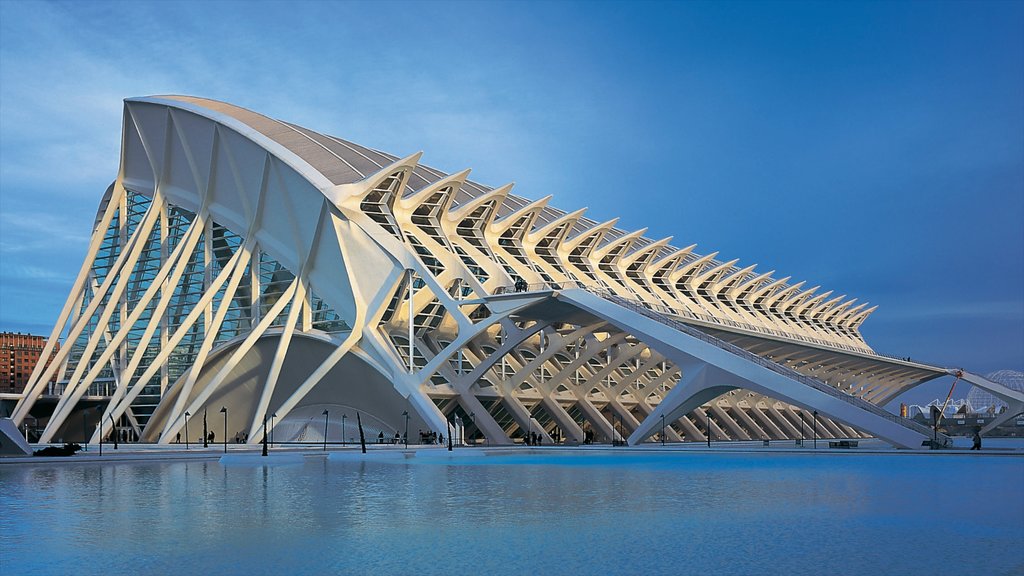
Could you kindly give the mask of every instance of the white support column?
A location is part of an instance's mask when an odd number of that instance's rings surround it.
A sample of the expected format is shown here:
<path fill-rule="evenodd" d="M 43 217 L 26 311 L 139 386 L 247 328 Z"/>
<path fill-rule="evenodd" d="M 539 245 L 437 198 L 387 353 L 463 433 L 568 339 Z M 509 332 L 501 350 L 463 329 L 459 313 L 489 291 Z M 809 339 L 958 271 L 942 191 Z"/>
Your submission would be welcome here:
<path fill-rule="evenodd" d="M 414 327 L 415 314 L 414 307 L 414 269 L 408 269 L 409 278 L 408 281 L 408 371 L 411 376 L 414 371 L 414 348 L 415 344 Z"/>
<path fill-rule="evenodd" d="M 123 385 L 115 391 L 108 406 L 108 410 L 117 403 L 132 381 L 135 372 L 144 357 L 155 330 L 159 327 L 161 331 L 161 351 L 167 351 L 175 345 L 167 335 L 168 325 L 167 308 L 172 299 L 174 290 L 187 267 L 191 255 L 200 237 L 202 226 L 202 216 L 196 216 L 180 240 L 174 251 L 153 281 L 152 285 L 161 286 L 160 297 L 151 317 L 151 321 L 146 327 L 122 376 Z M 154 361 L 152 365 L 158 365 L 162 375 L 167 373 L 166 354 L 163 361 Z M 154 296 L 148 292 L 143 298 L 147 302 Z"/>
<path fill-rule="evenodd" d="M 205 223 L 203 247 L 203 260 L 204 264 L 203 283 L 203 289 L 204 293 L 209 290 L 212 280 L 213 266 L 214 262 L 213 249 L 213 219 L 206 219 Z M 211 301 L 204 309 L 203 322 L 204 333 L 209 337 L 209 328 L 213 313 Z"/>
<path fill-rule="evenodd" d="M 628 409 L 616 398 L 609 398 L 609 407 L 619 418 L 622 427 L 636 430 L 640 423 L 629 409 Z M 623 430 L 617 430 L 616 436 L 617 441 L 623 439 Z"/>
<path fill-rule="evenodd" d="M 168 204 L 164 201 L 161 206 L 161 226 L 160 230 L 161 246 L 160 251 L 161 265 L 159 269 L 163 270 L 171 265 L 169 261 L 170 228 L 168 220 Z M 165 349 L 168 338 L 169 323 L 166 310 L 158 314 L 154 311 L 154 318 L 159 319 L 160 350 Z M 167 362 L 162 362 L 160 366 L 160 396 L 162 399 L 169 384 L 169 374 Z M 166 278 L 161 284 L 161 300 L 165 292 L 175 289 Z M 125 376 L 125 387 L 129 384 L 130 376 Z M 139 347 L 144 348 L 140 341 Z"/>
<path fill-rule="evenodd" d="M 250 279 L 251 283 L 250 300 L 250 329 L 258 324 L 261 320 L 261 308 L 260 304 L 261 296 L 261 272 L 262 254 L 259 244 L 255 243 L 253 249 L 253 255 L 250 264 Z"/>
<path fill-rule="evenodd" d="M 541 402 L 544 407 L 555 421 L 566 437 L 571 438 L 574 442 L 582 443 L 584 439 L 582 429 L 555 398 L 551 395 L 546 395 Z"/>
<path fill-rule="evenodd" d="M 120 299 L 129 282 L 131 274 L 148 239 L 160 211 L 154 208 L 161 200 L 161 194 L 157 192 L 152 203 L 130 239 L 126 241 L 127 256 L 124 260 L 118 259 L 120 265 L 112 268 L 99 293 L 95 296 L 89 307 L 94 311 L 97 305 L 108 295 L 108 305 L 103 307 L 97 325 L 103 328 L 89 338 L 80 362 L 76 368 L 47 425 L 40 437 L 40 442 L 50 442 L 65 420 L 84 391 L 79 389 L 88 386 L 88 382 L 82 380 L 83 374 L 108 324 L 110 317 L 117 308 L 116 304 Z M 54 361 L 46 372 L 51 373 L 58 368 L 59 361 Z M 107 292 L 115 276 L 118 278 L 112 291 Z M 86 315 L 85 321 L 92 316 L 91 312 Z M 68 346 L 61 350 L 70 350 L 73 346 Z"/>
<path fill-rule="evenodd" d="M 664 431 L 668 441 L 677 442 L 683 442 L 685 438 L 670 426 L 673 424 L 680 421 L 667 421 L 666 419 Z M 642 412 L 645 420 L 649 416 L 653 409 L 651 407 L 646 401 L 641 400 L 637 405 L 637 409 Z M 635 427 L 639 427 L 640 423 L 639 421 Z M 661 432 L 660 426 L 657 432 Z M 689 423 L 688 419 L 686 422 Z"/>
<path fill-rule="evenodd" d="M 251 252 L 251 243 L 244 243 L 236 252 L 222 270 L 221 275 L 228 273 L 230 278 L 228 286 L 217 310 L 210 323 L 205 324 L 205 337 L 202 342 L 175 402 L 172 414 L 177 415 L 190 394 L 214 345 L 221 325 L 229 310 L 235 294 L 244 274 L 244 270 Z M 212 309 L 212 304 L 203 307 L 205 318 L 206 311 Z M 167 425 L 162 438 L 166 437 Z"/>
<path fill-rule="evenodd" d="M 756 435 L 760 438 L 769 438 L 770 434 L 750 416 L 749 411 L 751 410 L 750 405 L 753 404 L 746 400 L 747 405 L 746 409 L 737 402 L 733 402 L 734 411 L 737 417 L 747 428 L 752 433 Z"/>
<path fill-rule="evenodd" d="M 762 423 L 762 428 L 767 432 L 771 439 L 777 440 L 784 439 L 785 435 L 779 427 L 765 414 L 764 409 L 759 406 L 760 401 L 752 404 L 750 412 L 758 422 Z"/>
<path fill-rule="evenodd" d="M 787 438 L 797 438 L 799 433 L 785 417 L 773 404 L 769 403 L 767 411 L 769 416 L 784 433 Z"/>
<path fill-rule="evenodd" d="M 740 427 L 738 423 L 727 414 L 725 410 L 720 407 L 714 400 L 710 405 L 710 409 L 716 421 L 724 423 L 732 436 L 732 439 L 747 440 L 751 439 L 749 435 Z"/>
<path fill-rule="evenodd" d="M 257 432 L 262 424 L 282 369 L 300 312 L 306 299 L 306 289 L 305 282 L 301 276 L 296 279 L 297 285 L 285 324 L 279 339 L 277 348 L 268 373 L 266 381 L 253 414 L 248 436 L 252 438 L 256 436 Z"/>
<path fill-rule="evenodd" d="M 312 330 L 312 311 L 310 293 L 303 289 L 303 298 L 301 302 L 301 332 L 308 332 Z"/>
<path fill-rule="evenodd" d="M 354 326 L 352 331 L 345 339 L 300 385 L 293 394 L 282 403 L 275 411 L 278 415 L 277 420 L 283 420 L 290 412 L 312 389 L 351 349 L 362 337 L 362 330 Z M 250 443 L 255 443 L 257 430 L 250 430 Z M 358 321 L 364 318 L 361 313 L 357 311 L 357 326 L 362 326 Z"/>
<path fill-rule="evenodd" d="M 65 395 L 70 395 L 70 405 L 76 405 L 87 388 L 101 372 L 104 364 L 111 359 L 114 353 L 127 339 L 138 320 L 147 309 L 149 304 L 159 291 L 161 298 L 149 321 L 130 361 L 122 373 L 117 367 L 119 374 L 116 386 L 107 409 L 107 413 L 124 393 L 139 362 L 144 355 L 156 326 L 162 322 L 163 312 L 170 297 L 162 287 L 170 276 L 175 285 L 182 271 L 180 265 L 175 271 L 171 265 L 164 265 L 158 272 L 130 315 L 122 321 L 120 330 L 107 343 L 98 360 L 83 380 L 86 384 L 75 391 L 66 391 Z M 191 226 L 169 260 L 177 262 L 184 256 L 186 261 L 199 235 L 191 233 L 197 227 Z M 162 368 L 165 363 L 158 363 Z"/>
<path fill-rule="evenodd" d="M 234 271 L 233 263 L 229 263 L 213 282 L 210 291 L 203 295 L 169 339 L 167 345 L 140 376 L 121 399 L 114 408 L 108 407 L 107 412 L 111 414 L 120 414 L 130 405 L 142 390 L 144 386 L 161 368 L 173 352 L 178 343 L 190 332 L 194 324 L 201 316 L 207 303 L 211 301 L 224 283 L 228 281 Z M 189 250 L 183 253 L 183 257 L 179 262 L 174 273 L 179 277 L 188 264 L 188 256 L 192 252 Z M 129 366 L 129 373 L 133 373 L 141 361 L 144 348 L 140 347 Z M 161 301 L 158 305 L 158 311 L 165 310 L 171 299 L 171 291 L 161 296 Z M 152 332 L 155 325 L 151 324 L 142 338 L 146 343 L 152 336 Z M 237 251 L 235 257 L 240 259 L 242 252 Z M 156 440 L 151 438 L 147 435 L 148 440 Z M 125 381 L 131 381 L 129 376 Z M 171 282 L 175 282 L 173 275 Z"/>
<path fill-rule="evenodd" d="M 74 342 L 89 325 L 89 321 L 100 307 L 104 297 L 116 281 L 123 288 L 125 278 L 120 275 L 121 268 L 133 268 L 139 252 L 137 240 L 141 234 L 148 237 L 153 223 L 151 210 L 137 228 L 135 233 L 126 245 L 122 249 L 99 289 L 93 296 L 85 310 L 80 316 L 76 325 L 72 327 L 67 336 L 67 342 Z M 61 348 L 56 357 L 41 374 L 41 380 L 49 379 L 58 364 L 69 354 L 74 346 L 66 346 Z M 106 305 L 100 313 L 106 315 L 100 319 L 99 325 L 104 325 L 115 307 Z M 93 343 L 93 349 L 99 333 L 88 336 L 88 340 Z M 116 289 L 109 300 L 116 303 L 119 293 Z M 81 357 L 87 359 L 92 351 L 88 349 Z M 95 258 L 95 251 L 91 256 Z M 87 285 L 82 289 L 88 289 Z"/>
<path fill-rule="evenodd" d="M 117 212 L 121 196 L 125 195 L 125 189 L 117 183 L 110 188 L 106 207 L 94 230 L 81 268 L 73 284 L 69 296 L 61 310 L 50 336 L 47 340 L 39 358 L 50 358 L 61 339 L 61 335 L 68 324 L 72 310 L 77 317 L 81 311 L 81 299 L 88 285 L 94 261 L 112 219 Z M 16 425 L 21 425 L 24 418 L 29 412 L 56 369 L 60 365 L 62 373 L 66 366 L 67 353 L 54 355 L 54 359 L 50 364 L 54 370 L 47 369 L 47 364 L 43 361 L 37 363 L 26 385 L 24 394 L 12 413 L 11 417 Z M 68 335 L 61 350 L 72 348 L 74 327 L 80 320 L 71 321 Z"/>
<path fill-rule="evenodd" d="M 180 416 L 186 411 L 197 414 L 199 409 L 230 375 L 235 366 L 249 352 L 291 300 L 297 287 L 298 282 L 297 277 L 281 295 L 270 311 L 259 324 L 234 351 L 224 365 L 189 404 L 179 404 L 178 401 L 187 402 L 187 395 L 192 391 L 183 389 L 176 400 L 175 408 L 168 416 L 169 427 L 165 429 L 160 438 L 160 443 L 166 443 L 182 424 Z M 190 373 L 194 371 L 198 373 L 198 369 L 194 366 Z"/>
<path fill-rule="evenodd" d="M 466 412 L 473 415 L 473 421 L 477 428 L 482 431 L 489 444 L 500 445 L 508 445 L 512 443 L 501 428 L 479 400 L 471 392 L 468 391 L 459 393 L 458 402 Z"/>

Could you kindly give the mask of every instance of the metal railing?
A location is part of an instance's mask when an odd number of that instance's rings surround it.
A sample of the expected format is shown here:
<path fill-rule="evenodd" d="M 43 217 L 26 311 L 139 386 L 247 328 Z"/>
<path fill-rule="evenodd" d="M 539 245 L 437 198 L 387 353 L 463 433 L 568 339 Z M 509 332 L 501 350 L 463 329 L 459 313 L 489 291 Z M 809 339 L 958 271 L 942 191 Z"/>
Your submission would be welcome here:
<path fill-rule="evenodd" d="M 859 397 L 848 394 L 835 387 L 704 332 L 668 316 L 684 316 L 673 310 L 663 313 L 656 309 L 657 305 L 631 300 L 617 295 L 607 289 L 590 287 L 577 283 L 561 283 L 563 284 L 519 285 L 519 292 L 576 288 L 584 290 L 612 303 L 642 315 L 705 342 L 715 346 L 786 377 L 799 382 L 871 413 L 929 437 L 936 436 L 941 443 L 948 445 L 952 441 L 949 437 L 910 419 L 888 412 L 883 408 Z"/>

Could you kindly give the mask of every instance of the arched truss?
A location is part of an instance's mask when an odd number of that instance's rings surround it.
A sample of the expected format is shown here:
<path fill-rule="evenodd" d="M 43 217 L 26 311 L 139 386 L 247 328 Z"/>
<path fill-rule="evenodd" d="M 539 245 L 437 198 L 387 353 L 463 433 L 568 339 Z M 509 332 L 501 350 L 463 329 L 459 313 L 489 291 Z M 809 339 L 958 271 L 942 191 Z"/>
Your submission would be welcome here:
<path fill-rule="evenodd" d="M 512 194 L 510 185 L 492 189 L 468 180 L 469 170 L 447 175 L 419 163 L 420 154 L 398 158 L 223 103 L 188 97 L 156 97 L 126 100 L 120 171 L 102 201 L 86 257 L 42 356 L 55 360 L 36 369 L 12 417 L 18 422 L 39 411 L 39 398 L 55 398 L 40 440 L 70 438 L 85 425 L 93 439 L 130 426 L 145 440 L 169 443 L 186 427 L 186 416 L 220 408 L 226 389 L 238 387 L 240 368 L 256 355 L 264 354 L 265 375 L 246 400 L 226 407 L 251 443 L 261 439 L 267 414 L 282 422 L 348 390 L 335 368 L 343 358 L 354 357 L 392 386 L 419 427 L 444 431 L 453 416 L 497 444 L 529 432 L 581 442 L 588 431 L 600 439 L 646 439 L 675 389 L 695 372 L 630 329 L 571 307 L 553 314 L 524 314 L 524 302 L 497 297 L 515 283 L 595 289 L 621 300 L 637 303 L 865 401 L 882 405 L 912 386 L 945 373 L 939 368 L 877 356 L 862 339 L 857 328 L 875 308 L 727 261 L 631 232 L 549 206 L 550 196 L 530 202 Z M 734 387 L 701 402 L 680 401 L 664 426 L 668 439 L 796 438 L 807 408 Z M 301 375 L 287 362 L 291 349 L 308 346 L 311 338 L 332 342 L 333 350 Z M 821 414 L 819 435 L 856 436 L 860 433 Z M 391 404 L 377 419 L 398 422 L 397 408 Z"/>

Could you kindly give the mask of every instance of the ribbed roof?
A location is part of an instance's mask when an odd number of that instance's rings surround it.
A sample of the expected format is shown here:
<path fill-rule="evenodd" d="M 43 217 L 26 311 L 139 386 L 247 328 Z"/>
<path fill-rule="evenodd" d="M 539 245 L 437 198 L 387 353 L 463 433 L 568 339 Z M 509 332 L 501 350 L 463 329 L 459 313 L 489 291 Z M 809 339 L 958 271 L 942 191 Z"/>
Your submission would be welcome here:
<path fill-rule="evenodd" d="M 180 95 L 163 95 L 157 98 L 187 102 L 235 118 L 296 154 L 334 184 L 345 184 L 358 181 L 399 160 L 397 156 L 266 116 L 238 106 L 210 99 Z M 409 194 L 443 178 L 449 174 L 419 163 L 408 181 L 405 194 Z M 494 190 L 493 188 L 473 181 L 467 181 L 454 198 L 454 207 Z M 496 219 L 500 219 L 531 203 L 529 199 L 510 194 L 498 207 Z M 555 207 L 545 206 L 539 211 L 535 226 L 539 228 L 567 213 Z M 574 225 L 567 238 L 571 238 L 592 228 L 599 223 L 584 216 Z M 602 238 L 602 246 L 628 233 L 620 228 L 610 228 Z M 652 242 L 648 237 L 641 237 L 635 240 L 630 252 Z M 668 244 L 659 250 L 659 257 L 667 255 L 678 249 Z M 710 267 L 720 264 L 718 260 L 709 260 Z M 688 255 L 690 261 L 697 255 Z"/>

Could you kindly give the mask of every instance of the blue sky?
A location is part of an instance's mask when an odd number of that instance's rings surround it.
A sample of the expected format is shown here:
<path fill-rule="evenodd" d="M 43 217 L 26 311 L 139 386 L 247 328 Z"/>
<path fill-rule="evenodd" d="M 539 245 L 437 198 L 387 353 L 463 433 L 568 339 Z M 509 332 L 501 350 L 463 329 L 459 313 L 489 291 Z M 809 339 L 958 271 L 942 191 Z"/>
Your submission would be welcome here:
<path fill-rule="evenodd" d="M 0 1 L 0 329 L 48 333 L 80 264 L 99 198 L 117 171 L 122 98 L 177 92 L 219 99 L 400 155 L 424 150 L 424 162 L 449 172 L 472 167 L 474 179 L 493 186 L 515 180 L 517 193 L 532 199 L 554 193 L 554 205 L 567 210 L 585 206 L 597 221 L 621 215 L 620 226 L 711 252 L 879 305 L 861 331 L 878 351 L 981 372 L 1024 366 L 1024 2 L 753 3 L 529 2 L 498 3 L 216 2 L 49 3 Z M 925 401 L 946 393 L 948 380 L 913 392 L 911 401 Z"/>

